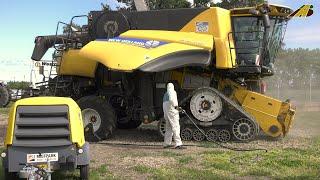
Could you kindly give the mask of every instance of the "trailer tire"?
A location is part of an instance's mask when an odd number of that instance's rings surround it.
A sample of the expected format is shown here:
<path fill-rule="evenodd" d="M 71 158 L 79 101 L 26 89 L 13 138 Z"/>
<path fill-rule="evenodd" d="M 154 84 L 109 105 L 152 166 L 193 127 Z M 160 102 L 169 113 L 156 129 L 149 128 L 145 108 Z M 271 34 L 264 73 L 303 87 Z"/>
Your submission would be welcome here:
<path fill-rule="evenodd" d="M 0 107 L 6 107 L 9 103 L 11 98 L 9 90 L 5 85 L 1 85 L 0 83 Z"/>
<path fill-rule="evenodd" d="M 88 180 L 89 178 L 89 172 L 90 168 L 89 170 L 89 165 L 81 165 L 80 168 L 80 179 L 83 180 Z"/>
<path fill-rule="evenodd" d="M 100 138 L 101 139 L 106 139 L 111 137 L 116 126 L 116 116 L 114 110 L 110 104 L 106 101 L 103 99 L 97 96 L 85 96 L 87 97 L 83 97 L 77 102 L 80 107 L 82 111 L 82 115 L 85 128 L 90 122 L 93 124 L 93 128 L 94 134 Z M 91 137 L 86 137 L 87 140 L 90 141 Z M 87 135 L 91 133 L 86 133 L 86 136 L 89 136 Z"/>

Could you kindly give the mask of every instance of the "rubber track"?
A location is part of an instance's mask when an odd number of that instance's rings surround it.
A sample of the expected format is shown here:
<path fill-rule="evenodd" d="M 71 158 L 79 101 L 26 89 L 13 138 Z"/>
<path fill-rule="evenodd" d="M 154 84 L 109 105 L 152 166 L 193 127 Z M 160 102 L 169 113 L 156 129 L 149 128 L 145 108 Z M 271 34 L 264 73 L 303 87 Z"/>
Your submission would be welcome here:
<path fill-rule="evenodd" d="M 258 135 L 259 131 L 259 126 L 257 122 L 253 116 L 252 116 L 248 113 L 239 105 L 235 102 L 216 89 L 211 87 L 202 87 L 195 90 L 191 93 L 185 98 L 178 103 L 182 105 L 186 103 L 188 99 L 189 99 L 197 92 L 203 90 L 207 90 L 215 92 L 216 94 L 231 106 L 234 108 L 241 114 L 245 117 L 252 121 L 256 126 L 256 135 Z"/>

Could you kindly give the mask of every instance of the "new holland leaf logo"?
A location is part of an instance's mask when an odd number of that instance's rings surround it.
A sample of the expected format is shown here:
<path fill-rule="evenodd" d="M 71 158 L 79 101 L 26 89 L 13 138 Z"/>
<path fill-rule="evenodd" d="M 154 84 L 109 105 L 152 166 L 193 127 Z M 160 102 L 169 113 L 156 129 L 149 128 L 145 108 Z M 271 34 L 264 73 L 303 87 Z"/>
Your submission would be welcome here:
<path fill-rule="evenodd" d="M 313 5 L 304 5 L 302 6 L 297 10 L 288 16 L 291 17 L 308 17 L 312 15 L 313 13 Z"/>

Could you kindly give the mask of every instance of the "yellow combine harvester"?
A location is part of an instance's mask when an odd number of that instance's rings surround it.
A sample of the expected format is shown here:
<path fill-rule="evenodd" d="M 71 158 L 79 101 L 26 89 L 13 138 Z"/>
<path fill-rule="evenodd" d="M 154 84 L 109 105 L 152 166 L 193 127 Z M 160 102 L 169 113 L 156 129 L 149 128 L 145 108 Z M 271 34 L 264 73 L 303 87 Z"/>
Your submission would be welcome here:
<path fill-rule="evenodd" d="M 164 125 L 162 107 L 162 97 L 165 91 L 166 83 L 173 82 L 178 90 L 179 103 L 206 133 L 210 140 L 218 140 L 224 142 L 234 139 L 241 141 L 251 140 L 258 134 L 260 129 L 266 134 L 272 137 L 283 136 L 287 134 L 295 113 L 289 102 L 284 102 L 265 96 L 262 79 L 267 76 L 272 76 L 274 72 L 274 60 L 283 38 L 291 9 L 283 6 L 264 4 L 254 7 L 228 10 L 216 7 L 162 10 L 138 12 L 126 11 L 91 11 L 87 17 L 88 24 L 79 28 L 73 27 L 75 17 L 71 20 L 69 32 L 62 35 L 36 37 L 32 59 L 38 62 L 49 48 L 55 47 L 54 59 L 57 63 L 57 76 L 46 84 L 52 94 L 60 96 L 70 96 L 77 99 L 82 111 L 85 124 L 92 123 L 95 134 L 102 138 L 106 138 L 111 135 L 115 127 L 122 128 L 136 128 L 143 122 L 147 123 L 159 119 L 159 131 L 164 134 Z M 189 119 L 181 115 L 181 135 L 184 140 L 204 140 L 205 136 L 198 130 L 194 128 Z"/>

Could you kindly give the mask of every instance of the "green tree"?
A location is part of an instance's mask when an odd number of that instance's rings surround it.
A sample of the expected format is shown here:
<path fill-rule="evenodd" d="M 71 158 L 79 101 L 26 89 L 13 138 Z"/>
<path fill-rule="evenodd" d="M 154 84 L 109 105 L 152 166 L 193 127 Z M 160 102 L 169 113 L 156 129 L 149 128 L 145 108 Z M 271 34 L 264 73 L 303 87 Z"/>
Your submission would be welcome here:
<path fill-rule="evenodd" d="M 101 6 L 103 11 L 107 11 L 111 10 L 110 6 L 107 4 L 101 3 Z"/>
<path fill-rule="evenodd" d="M 63 33 L 64 35 L 68 35 L 68 33 L 72 33 L 74 30 L 78 30 L 77 31 L 81 29 L 81 26 L 74 23 L 73 22 L 71 26 L 67 25 L 64 25 L 63 28 Z M 72 25 L 73 31 L 71 28 Z"/>
<path fill-rule="evenodd" d="M 211 3 L 211 6 L 215 6 L 227 9 L 237 8 L 242 7 L 251 7 L 259 4 L 264 3 L 264 0 L 222 0 L 221 2 L 217 3 Z"/>
<path fill-rule="evenodd" d="M 149 8 L 152 9 L 165 9 L 182 8 L 190 8 L 191 6 L 190 2 L 189 2 L 186 0 L 150 0 L 149 3 Z"/>
<path fill-rule="evenodd" d="M 31 84 L 30 82 L 20 81 L 11 81 L 7 83 L 7 86 L 11 89 L 28 89 Z"/>
<path fill-rule="evenodd" d="M 181 8 L 190 8 L 191 6 L 190 2 L 189 2 L 186 0 L 146 0 L 146 1 L 148 5 L 151 10 L 160 9 L 164 9 Z M 135 5 L 133 0 L 119 0 L 117 1 L 126 4 L 128 10 L 136 10 Z M 101 3 L 102 9 L 105 10 L 110 10 L 110 6 L 109 5 L 105 3 Z M 120 7 L 116 9 L 122 9 Z"/>
<path fill-rule="evenodd" d="M 288 88 L 303 89 L 309 85 L 311 77 L 313 87 L 320 87 L 320 49 L 312 49 L 314 50 L 298 48 L 296 49 L 288 49 L 280 50 L 275 63 L 275 75 L 269 78 L 267 82 L 270 87 L 276 87 L 280 82 L 281 87 Z"/>

